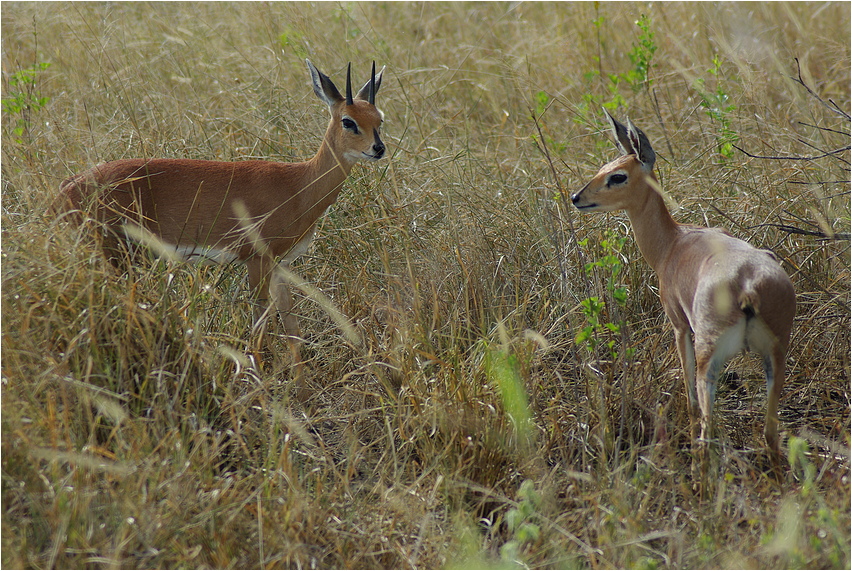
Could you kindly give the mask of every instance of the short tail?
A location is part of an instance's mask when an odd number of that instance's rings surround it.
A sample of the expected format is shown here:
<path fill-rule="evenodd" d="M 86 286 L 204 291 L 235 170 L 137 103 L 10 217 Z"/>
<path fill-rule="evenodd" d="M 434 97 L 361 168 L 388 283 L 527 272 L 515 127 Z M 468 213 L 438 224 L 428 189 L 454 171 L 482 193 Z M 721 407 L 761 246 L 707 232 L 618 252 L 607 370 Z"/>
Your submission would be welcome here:
<path fill-rule="evenodd" d="M 739 297 L 739 304 L 740 308 L 749 319 L 760 314 L 760 300 L 756 291 L 752 290 L 744 290 Z"/>
<path fill-rule="evenodd" d="M 82 207 L 82 193 L 80 187 L 80 174 L 64 180 L 60 185 L 58 194 L 48 206 L 48 211 L 58 217 L 63 217 L 67 216 L 74 220 L 79 224 L 84 220 L 79 212 Z"/>

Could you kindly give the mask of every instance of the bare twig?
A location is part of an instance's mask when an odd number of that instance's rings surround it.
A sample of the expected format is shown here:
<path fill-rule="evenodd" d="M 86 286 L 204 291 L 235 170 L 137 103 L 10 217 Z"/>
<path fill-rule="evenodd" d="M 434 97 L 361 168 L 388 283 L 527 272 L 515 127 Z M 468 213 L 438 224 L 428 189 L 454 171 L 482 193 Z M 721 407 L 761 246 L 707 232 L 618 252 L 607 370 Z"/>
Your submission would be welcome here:
<path fill-rule="evenodd" d="M 845 151 L 849 151 L 852 147 L 850 145 L 831 151 L 826 152 L 821 155 L 807 157 L 799 156 L 772 156 L 754 155 L 735 145 L 731 145 L 735 148 L 747 156 L 751 158 L 773 160 L 800 160 L 809 161 L 835 155 Z"/>
<path fill-rule="evenodd" d="M 763 224 L 758 224 L 750 228 L 773 227 L 788 233 L 793 234 L 809 236 L 813 236 L 825 240 L 844 240 L 849 241 L 852 237 L 849 233 L 834 233 L 830 235 L 820 231 L 806 230 L 793 226 L 782 224 L 767 223 Z"/>
<path fill-rule="evenodd" d="M 711 203 L 708 205 L 720 215 L 726 219 L 733 225 L 737 227 L 743 228 L 743 225 L 736 221 L 729 215 L 714 204 Z"/>
<path fill-rule="evenodd" d="M 784 213 L 794 218 L 804 224 L 810 226 L 814 228 L 819 228 L 818 224 L 806 219 L 803 217 L 787 209 L 783 209 Z"/>
<path fill-rule="evenodd" d="M 841 180 L 819 181 L 785 181 L 789 184 L 810 185 L 840 184 L 849 184 L 850 180 Z M 838 194 L 838 195 L 847 194 L 850 192 L 846 191 Z"/>
<path fill-rule="evenodd" d="M 838 106 L 834 101 L 830 100 L 831 104 L 830 105 L 809 87 L 802 78 L 801 73 L 801 66 L 798 58 L 794 58 L 797 65 L 797 77 L 790 77 L 805 88 L 809 94 L 813 96 L 818 101 L 827 108 L 833 112 L 844 117 L 847 120 L 852 120 L 852 117 Z"/>
<path fill-rule="evenodd" d="M 849 137 L 850 133 L 846 131 L 843 131 L 826 127 L 822 127 L 817 125 L 814 125 L 800 121 L 798 121 L 799 124 L 805 126 L 813 128 L 824 131 L 840 134 L 844 136 Z"/>
<path fill-rule="evenodd" d="M 806 235 L 815 236 L 821 239 L 850 240 L 850 233 L 840 233 L 831 231 L 825 232 L 822 230 L 820 225 L 797 214 L 784 208 L 783 212 L 787 215 L 797 220 L 804 225 L 814 229 L 812 230 L 806 230 L 786 224 L 764 224 L 767 226 L 773 226 L 779 228 L 792 234 Z"/>
<path fill-rule="evenodd" d="M 848 164 L 849 160 L 835 155 L 851 150 L 852 145 L 848 145 L 834 150 L 824 151 L 820 154 L 812 156 L 778 156 L 756 155 L 748 152 L 736 145 L 732 146 L 750 158 L 770 160 L 805 161 L 810 161 L 828 157 L 836 157 Z M 839 115 L 848 121 L 852 119 L 848 113 L 843 110 L 834 102 L 830 100 L 830 104 L 806 84 L 801 75 L 801 65 L 798 58 L 794 58 L 797 65 L 797 77 L 790 76 L 791 79 L 803 87 L 816 100 L 835 114 Z M 826 132 L 836 133 L 847 137 L 850 135 L 845 131 L 799 122 L 800 124 Z M 822 151 L 822 150 L 803 140 L 799 139 L 799 142 L 817 150 Z"/>

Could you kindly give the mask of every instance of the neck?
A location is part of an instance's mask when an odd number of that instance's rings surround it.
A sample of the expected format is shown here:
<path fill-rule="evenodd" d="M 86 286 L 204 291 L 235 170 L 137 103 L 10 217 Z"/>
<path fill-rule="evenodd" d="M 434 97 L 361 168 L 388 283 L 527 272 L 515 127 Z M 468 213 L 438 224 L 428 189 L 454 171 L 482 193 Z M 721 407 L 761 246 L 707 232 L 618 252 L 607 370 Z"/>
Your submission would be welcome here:
<path fill-rule="evenodd" d="M 627 210 L 628 216 L 632 225 L 636 242 L 643 256 L 652 268 L 659 273 L 659 269 L 669 254 L 677 236 L 679 226 L 672 217 L 665 204 L 663 197 L 653 188 L 649 188 L 644 200 Z M 652 184 L 658 184 L 655 176 L 651 173 L 648 177 L 654 180 Z"/>
<path fill-rule="evenodd" d="M 323 210 L 335 202 L 345 180 L 349 174 L 353 165 L 339 152 L 335 151 L 328 142 L 330 133 L 327 132 L 316 155 L 305 163 L 308 183 L 307 187 L 321 194 L 315 198 L 315 206 Z"/>

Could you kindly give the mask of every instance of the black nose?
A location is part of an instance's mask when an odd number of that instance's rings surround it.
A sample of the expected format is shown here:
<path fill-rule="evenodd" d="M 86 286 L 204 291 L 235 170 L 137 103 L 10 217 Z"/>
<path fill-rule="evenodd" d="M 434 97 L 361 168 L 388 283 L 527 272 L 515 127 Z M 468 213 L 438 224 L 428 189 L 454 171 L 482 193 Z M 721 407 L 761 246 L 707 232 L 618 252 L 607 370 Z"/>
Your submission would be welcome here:
<path fill-rule="evenodd" d="M 381 158 L 384 154 L 385 150 L 385 146 L 381 140 L 379 136 L 378 130 L 374 129 L 374 143 L 372 147 L 373 153 L 373 158 L 377 159 Z"/>
<path fill-rule="evenodd" d="M 573 204 L 576 204 L 580 199 L 580 193 L 575 193 L 577 194 L 572 195 L 571 200 Z"/>
<path fill-rule="evenodd" d="M 376 158 L 380 158 L 384 155 L 385 151 L 385 147 L 383 143 L 379 140 L 380 141 L 376 141 L 372 147 L 374 156 Z"/>

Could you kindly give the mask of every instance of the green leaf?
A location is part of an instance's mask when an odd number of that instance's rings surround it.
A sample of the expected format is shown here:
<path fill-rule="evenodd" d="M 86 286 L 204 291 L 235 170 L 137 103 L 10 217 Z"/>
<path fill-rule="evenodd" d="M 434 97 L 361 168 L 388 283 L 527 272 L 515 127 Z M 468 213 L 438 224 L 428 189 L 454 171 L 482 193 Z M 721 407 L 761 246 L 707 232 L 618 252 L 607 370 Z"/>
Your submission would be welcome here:
<path fill-rule="evenodd" d="M 535 94 L 536 106 L 536 115 L 542 115 L 546 109 L 548 102 L 549 104 L 550 99 L 548 95 L 545 91 L 540 91 Z"/>
<path fill-rule="evenodd" d="M 528 522 L 521 525 L 516 535 L 517 539 L 522 543 L 530 542 L 537 540 L 540 535 L 540 529 L 538 525 Z"/>
<path fill-rule="evenodd" d="M 586 343 L 594 347 L 595 341 L 591 338 L 593 337 L 594 329 L 592 326 L 585 326 L 575 337 L 575 344 L 581 344 Z"/>

